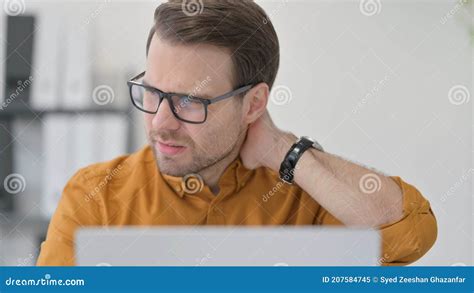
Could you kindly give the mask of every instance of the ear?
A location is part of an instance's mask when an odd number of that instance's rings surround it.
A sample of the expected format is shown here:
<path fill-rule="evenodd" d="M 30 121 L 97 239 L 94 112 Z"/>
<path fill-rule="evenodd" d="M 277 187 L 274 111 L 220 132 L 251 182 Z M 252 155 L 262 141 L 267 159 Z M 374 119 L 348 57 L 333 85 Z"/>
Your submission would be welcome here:
<path fill-rule="evenodd" d="M 265 113 L 268 100 L 269 92 L 269 88 L 267 84 L 262 82 L 253 86 L 247 93 L 243 98 L 243 110 L 244 110 L 242 119 L 245 124 L 250 124 L 256 121 L 259 117 Z"/>

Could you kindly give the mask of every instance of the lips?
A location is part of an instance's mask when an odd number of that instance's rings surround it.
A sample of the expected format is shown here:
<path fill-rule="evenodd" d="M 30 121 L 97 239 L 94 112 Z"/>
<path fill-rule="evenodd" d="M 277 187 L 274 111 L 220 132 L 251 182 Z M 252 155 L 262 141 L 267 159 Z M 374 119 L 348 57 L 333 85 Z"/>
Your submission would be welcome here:
<path fill-rule="evenodd" d="M 157 149 L 162 153 L 168 155 L 176 155 L 182 153 L 186 148 L 186 147 L 174 142 L 163 142 L 157 141 L 156 144 Z"/>
<path fill-rule="evenodd" d="M 176 147 L 184 147 L 184 146 L 174 142 L 166 142 L 158 141 L 158 143 L 169 146 Z"/>

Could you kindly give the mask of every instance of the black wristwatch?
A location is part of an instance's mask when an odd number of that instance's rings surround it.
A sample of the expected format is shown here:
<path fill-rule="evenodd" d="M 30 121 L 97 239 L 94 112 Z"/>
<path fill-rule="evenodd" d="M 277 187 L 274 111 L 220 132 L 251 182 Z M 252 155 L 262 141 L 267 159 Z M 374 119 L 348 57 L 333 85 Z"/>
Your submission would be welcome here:
<path fill-rule="evenodd" d="M 291 184 L 293 183 L 294 175 L 295 168 L 298 161 L 304 152 L 308 149 L 312 147 L 320 151 L 324 151 L 321 145 L 312 139 L 306 136 L 302 136 L 296 143 L 295 142 L 285 156 L 283 161 L 280 166 L 279 175 L 280 175 L 280 179 L 286 183 Z"/>

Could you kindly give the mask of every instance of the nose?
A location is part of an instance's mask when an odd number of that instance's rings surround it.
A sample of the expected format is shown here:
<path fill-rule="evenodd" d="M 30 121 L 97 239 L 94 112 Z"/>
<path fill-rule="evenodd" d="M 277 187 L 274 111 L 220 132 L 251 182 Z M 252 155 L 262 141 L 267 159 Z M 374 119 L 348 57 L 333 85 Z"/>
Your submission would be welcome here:
<path fill-rule="evenodd" d="M 180 126 L 180 121 L 175 117 L 171 111 L 171 108 L 167 99 L 163 99 L 160 105 L 159 106 L 158 111 L 154 116 L 152 122 L 153 128 L 156 129 L 177 130 Z"/>

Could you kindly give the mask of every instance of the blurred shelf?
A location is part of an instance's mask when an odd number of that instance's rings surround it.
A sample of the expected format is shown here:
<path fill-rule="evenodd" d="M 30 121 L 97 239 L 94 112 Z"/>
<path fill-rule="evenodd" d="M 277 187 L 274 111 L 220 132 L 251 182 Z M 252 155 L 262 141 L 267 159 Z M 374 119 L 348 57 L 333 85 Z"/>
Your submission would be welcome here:
<path fill-rule="evenodd" d="M 124 109 L 102 108 L 74 109 L 53 109 L 39 110 L 35 110 L 25 107 L 8 107 L 5 109 L 0 111 L 0 119 L 4 118 L 9 119 L 17 117 L 32 117 L 53 114 L 67 114 L 71 115 L 80 114 L 120 114 L 129 115 L 132 109 Z"/>
<path fill-rule="evenodd" d="M 13 229 L 23 228 L 26 227 L 34 230 L 41 234 L 46 231 L 50 221 L 51 220 L 43 216 L 35 215 L 30 217 L 26 217 L 18 214 L 14 212 L 10 212 L 8 213 L 4 213 L 0 214 L 0 227 L 7 230 L 9 233 Z"/>

